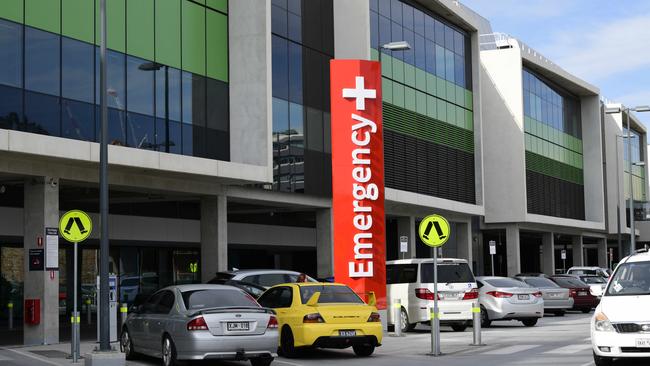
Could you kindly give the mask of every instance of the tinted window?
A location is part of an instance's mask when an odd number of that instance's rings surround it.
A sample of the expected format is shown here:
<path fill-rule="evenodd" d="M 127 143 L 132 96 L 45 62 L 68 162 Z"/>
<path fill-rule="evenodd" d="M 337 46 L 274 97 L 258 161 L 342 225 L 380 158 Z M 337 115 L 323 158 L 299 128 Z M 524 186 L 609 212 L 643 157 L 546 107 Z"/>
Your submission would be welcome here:
<path fill-rule="evenodd" d="M 88 103 L 65 99 L 62 99 L 62 137 L 70 138 L 79 140 L 92 141 L 95 135 L 94 126 L 94 108 L 92 104 Z"/>
<path fill-rule="evenodd" d="M 440 264 L 437 266 L 438 270 L 438 283 L 464 283 L 475 282 L 474 277 L 467 263 L 459 263 L 457 264 Z M 433 263 L 421 263 L 421 278 L 420 282 L 425 283 L 434 283 L 434 278 Z"/>
<path fill-rule="evenodd" d="M 290 307 L 292 303 L 293 297 L 293 293 L 292 288 L 288 287 L 277 287 L 269 290 L 262 295 L 258 300 L 260 305 L 264 307 L 273 308 L 283 308 Z"/>
<path fill-rule="evenodd" d="M 606 283 L 605 279 L 601 278 L 603 277 L 595 276 L 583 276 L 585 277 L 581 277 L 581 280 L 586 283 L 589 284 L 599 284 Z"/>
<path fill-rule="evenodd" d="M 60 67 L 60 36 L 28 27 L 27 26 L 25 36 L 25 87 L 30 90 L 53 95 L 59 95 Z"/>
<path fill-rule="evenodd" d="M 18 87 L 22 87 L 22 70 L 23 64 L 22 60 L 23 54 L 22 50 L 23 26 L 18 24 L 2 20 L 0 20 L 0 48 L 3 52 L 0 52 L 0 77 L 0 84 Z"/>
<path fill-rule="evenodd" d="M 577 279 L 569 278 L 563 278 L 555 277 L 557 278 L 552 279 L 557 282 L 560 286 L 572 288 L 575 287 L 587 287 L 589 286 L 585 283 Z"/>
<path fill-rule="evenodd" d="M 529 287 L 527 284 L 517 280 L 508 278 L 500 278 L 498 279 L 491 279 L 485 280 L 485 282 L 494 287 Z"/>
<path fill-rule="evenodd" d="M 152 116 L 154 113 L 154 70 L 142 70 L 149 62 L 128 55 L 127 60 L 127 104 L 127 110 Z"/>
<path fill-rule="evenodd" d="M 172 291 L 163 291 L 163 294 L 158 303 L 156 309 L 157 307 L 157 313 L 162 314 L 168 314 L 172 308 L 174 304 L 175 297 Z"/>
<path fill-rule="evenodd" d="M 253 282 L 261 285 L 262 286 L 269 287 L 284 283 L 290 282 L 287 275 L 279 273 L 272 274 L 265 274 L 254 276 L 257 282 Z"/>
<path fill-rule="evenodd" d="M 17 128 L 22 118 L 22 89 L 0 85 L 0 128 L 13 129 Z"/>
<path fill-rule="evenodd" d="M 186 291 L 182 293 L 182 296 L 186 309 L 191 310 L 196 310 L 221 307 L 257 307 L 259 306 L 254 299 L 239 289 L 207 289 L 205 290 L 200 290 Z"/>
<path fill-rule="evenodd" d="M 524 280 L 524 282 L 534 287 L 541 288 L 549 287 L 553 287 L 555 288 L 559 287 L 556 283 L 548 279 L 544 278 L 528 278 Z"/>
<path fill-rule="evenodd" d="M 24 122 L 19 129 L 23 131 L 49 135 L 56 136 L 60 136 L 60 103 L 58 97 L 40 93 L 25 92 L 25 116 Z"/>
<path fill-rule="evenodd" d="M 606 292 L 606 296 L 637 295 L 650 295 L 650 262 L 628 263 L 620 264 L 610 282 Z"/>
<path fill-rule="evenodd" d="M 157 313 L 157 305 L 160 300 L 164 295 L 164 292 L 157 292 L 147 299 L 145 303 L 142 306 L 142 311 L 145 313 Z"/>
<path fill-rule="evenodd" d="M 410 283 L 415 283 L 417 280 L 417 272 L 418 264 L 398 264 L 394 265 L 387 265 L 387 284 Z"/>
<path fill-rule="evenodd" d="M 318 303 L 363 303 L 363 302 L 356 293 L 346 286 L 300 286 L 300 292 L 301 300 L 303 304 L 307 303 L 314 293 L 319 292 L 321 293 L 319 298 Z"/>
<path fill-rule="evenodd" d="M 93 89 L 94 87 L 94 81 L 93 77 L 94 73 L 94 47 L 89 44 L 64 37 L 62 39 L 62 97 L 90 103 L 94 103 Z"/>

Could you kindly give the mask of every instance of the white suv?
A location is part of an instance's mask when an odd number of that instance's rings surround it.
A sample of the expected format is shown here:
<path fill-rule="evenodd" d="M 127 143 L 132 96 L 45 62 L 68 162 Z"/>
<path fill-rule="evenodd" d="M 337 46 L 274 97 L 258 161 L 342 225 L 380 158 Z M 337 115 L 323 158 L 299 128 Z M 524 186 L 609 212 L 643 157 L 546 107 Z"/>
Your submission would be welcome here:
<path fill-rule="evenodd" d="M 600 302 L 595 311 L 591 324 L 591 338 L 594 355 L 594 361 L 597 366 L 611 365 L 614 358 L 650 358 L 650 253 L 646 250 L 641 250 L 636 253 L 623 259 L 610 278 L 606 289 Z"/>

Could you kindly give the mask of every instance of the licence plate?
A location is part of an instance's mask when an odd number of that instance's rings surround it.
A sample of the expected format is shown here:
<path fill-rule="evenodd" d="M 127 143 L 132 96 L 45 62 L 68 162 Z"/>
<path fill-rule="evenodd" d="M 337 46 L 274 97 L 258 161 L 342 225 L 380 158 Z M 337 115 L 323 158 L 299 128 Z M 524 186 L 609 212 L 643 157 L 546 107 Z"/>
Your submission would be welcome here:
<path fill-rule="evenodd" d="M 441 295 L 441 299 L 453 300 L 460 299 L 461 297 L 461 293 L 457 292 L 442 292 Z"/>
<path fill-rule="evenodd" d="M 650 348 L 650 338 L 644 338 L 640 339 L 636 339 L 636 347 L 639 348 Z"/>
<path fill-rule="evenodd" d="M 355 337 L 356 335 L 356 331 L 354 330 L 340 330 L 339 332 L 339 336 L 346 337 Z"/>
<path fill-rule="evenodd" d="M 551 293 L 549 294 L 551 298 L 552 297 L 556 298 L 561 296 L 561 294 L 557 293 Z"/>
<path fill-rule="evenodd" d="M 587 292 L 578 292 L 578 296 L 587 296 Z"/>
<path fill-rule="evenodd" d="M 518 294 L 518 299 L 521 300 L 529 300 L 529 298 L 530 298 L 528 294 L 520 294 L 519 296 Z"/>
<path fill-rule="evenodd" d="M 249 323 L 247 322 L 228 322 L 227 325 L 227 330 L 230 331 L 247 331 L 251 328 L 249 328 Z"/>

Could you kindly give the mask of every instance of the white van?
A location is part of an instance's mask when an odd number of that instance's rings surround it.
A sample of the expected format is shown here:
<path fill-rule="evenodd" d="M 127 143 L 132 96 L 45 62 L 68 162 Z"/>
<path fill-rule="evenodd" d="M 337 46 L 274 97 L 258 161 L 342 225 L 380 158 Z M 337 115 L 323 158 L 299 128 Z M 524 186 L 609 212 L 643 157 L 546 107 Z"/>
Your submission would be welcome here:
<path fill-rule="evenodd" d="M 394 305 L 397 300 L 401 300 L 401 316 L 400 323 L 403 331 L 412 331 L 418 323 L 428 322 L 430 318 L 430 310 L 433 306 L 434 292 L 433 258 L 425 259 L 410 259 L 387 261 L 387 299 L 390 310 L 387 319 L 389 324 L 396 324 L 393 319 Z M 466 259 L 438 258 L 438 294 L 441 325 L 450 325 L 454 331 L 464 331 L 470 323 L 472 316 L 472 303 L 478 300 L 478 288 L 473 274 Z"/>

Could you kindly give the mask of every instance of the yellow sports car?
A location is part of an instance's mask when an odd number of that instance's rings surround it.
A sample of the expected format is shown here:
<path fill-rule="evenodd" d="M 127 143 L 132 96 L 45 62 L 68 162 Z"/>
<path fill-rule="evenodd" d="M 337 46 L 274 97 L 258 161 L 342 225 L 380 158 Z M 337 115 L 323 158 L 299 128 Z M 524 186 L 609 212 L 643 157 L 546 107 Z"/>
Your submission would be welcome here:
<path fill-rule="evenodd" d="M 293 283 L 277 285 L 267 290 L 257 301 L 263 306 L 274 309 L 277 314 L 280 332 L 280 350 L 287 357 L 294 356 L 297 348 L 312 347 L 344 349 L 352 346 L 356 356 L 370 356 L 376 347 L 381 345 L 382 337 L 382 327 L 375 303 L 374 294 L 371 293 L 369 304 L 367 304 L 349 287 L 341 284 L 325 283 Z"/>

